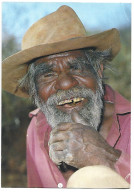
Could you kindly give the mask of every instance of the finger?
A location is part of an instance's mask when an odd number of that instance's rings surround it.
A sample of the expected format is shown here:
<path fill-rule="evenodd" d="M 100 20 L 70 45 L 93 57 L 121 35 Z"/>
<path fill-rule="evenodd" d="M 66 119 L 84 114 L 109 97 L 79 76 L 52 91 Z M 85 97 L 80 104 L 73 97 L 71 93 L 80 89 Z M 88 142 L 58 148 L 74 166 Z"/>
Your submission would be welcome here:
<path fill-rule="evenodd" d="M 55 164 L 60 165 L 61 162 L 65 160 L 64 159 L 63 151 L 56 151 L 54 152 L 51 148 L 49 151 L 49 155 L 52 160 Z"/>
<path fill-rule="evenodd" d="M 73 156 L 71 152 L 66 148 L 63 150 L 57 150 L 57 151 L 52 148 L 54 147 L 50 146 L 49 153 L 49 155 L 53 162 L 57 164 L 58 165 L 60 165 L 61 162 L 64 162 L 68 164 L 72 164 L 71 163 L 73 160 Z"/>
<path fill-rule="evenodd" d="M 68 150 L 66 149 L 65 149 L 62 151 L 56 151 L 52 149 L 54 148 L 50 147 L 49 151 L 49 155 L 53 162 L 57 164 L 58 166 L 61 162 L 65 162 L 66 158 L 68 154 Z"/>
<path fill-rule="evenodd" d="M 57 126 L 52 129 L 52 133 L 54 134 L 58 132 L 59 131 L 64 131 L 68 130 L 72 127 L 73 123 L 67 123 L 63 122 L 65 123 L 61 123 L 57 125 Z"/>
<path fill-rule="evenodd" d="M 74 109 L 71 113 L 71 117 L 73 122 L 78 123 L 80 123 L 84 125 L 89 125 L 88 122 L 86 122 L 84 118 L 75 110 Z"/>
<path fill-rule="evenodd" d="M 50 149 L 54 151 L 54 152 L 57 151 L 63 151 L 66 147 L 64 143 L 62 142 L 57 142 L 55 143 L 54 143 L 50 145 Z"/>
<path fill-rule="evenodd" d="M 50 134 L 49 143 L 49 145 L 55 142 L 66 141 L 64 140 L 69 138 L 67 137 L 69 137 L 67 132 L 66 131 L 64 132 L 58 132 L 53 134 L 53 133 Z"/>
<path fill-rule="evenodd" d="M 52 158 L 52 161 L 58 165 L 62 164 L 61 163 L 61 162 L 65 162 L 67 164 L 71 164 L 73 160 L 73 155 L 70 153 L 65 149 L 66 150 L 60 151 L 51 152 L 49 153 L 51 160 Z"/>

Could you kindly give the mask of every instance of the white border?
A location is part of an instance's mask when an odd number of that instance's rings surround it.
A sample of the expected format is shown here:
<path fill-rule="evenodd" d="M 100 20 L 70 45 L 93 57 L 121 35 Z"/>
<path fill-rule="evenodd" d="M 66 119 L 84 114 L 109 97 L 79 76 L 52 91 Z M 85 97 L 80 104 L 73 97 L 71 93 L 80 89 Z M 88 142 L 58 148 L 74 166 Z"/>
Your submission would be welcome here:
<path fill-rule="evenodd" d="M 17 194 L 21 192 L 29 192 L 33 194 L 38 192 L 43 194 L 49 192 L 49 194 L 53 193 L 58 192 L 58 194 L 62 193 L 74 192 L 78 193 L 79 192 L 90 193 L 94 193 L 92 194 L 99 192 L 97 193 L 103 192 L 103 194 L 111 192 L 111 193 L 116 192 L 119 194 L 128 193 L 132 193 L 134 188 L 134 180 L 133 175 L 134 169 L 133 160 L 134 162 L 133 146 L 133 142 L 134 136 L 133 132 L 134 124 L 133 120 L 134 116 L 133 110 L 132 109 L 132 113 L 131 132 L 131 138 L 132 142 L 131 147 L 131 169 L 132 173 L 131 178 L 131 189 L 100 189 L 77 189 L 51 189 L 41 188 L 43 189 L 35 188 L 13 188 L 0 188 L 0 192 L 3 193 Z M 133 0 L 123 0 L 119 1 L 115 0 L 102 0 L 104 1 L 98 0 L 88 0 L 78 1 L 80 0 L 74 1 L 76 0 L 68 1 L 57 0 L 59 1 L 51 0 L 44 1 L 46 0 L 41 0 L 38 2 L 66 2 L 64 3 L 73 2 L 80 2 L 85 3 L 83 2 L 96 3 L 131 3 L 132 5 L 132 11 L 131 9 L 132 17 L 132 32 L 134 31 L 133 27 L 134 9 Z M 133 57 L 134 55 L 133 50 L 134 46 L 133 33 L 131 42 L 132 43 L 131 60 L 131 69 L 131 88 L 132 94 L 131 92 L 132 97 L 131 98 L 132 100 L 131 105 L 132 103 L 131 107 L 134 107 L 134 103 L 133 98 L 134 100 L 133 89 L 134 89 L 133 84 L 134 71 L 133 68 L 134 62 Z M 2 10 L 1 5 L 4 2 L 37 2 L 39 1 L 28 0 L 30 1 L 24 0 L 19 1 L 13 0 L 4 1 L 4 0 L 0 2 L 0 10 Z M 0 39 L 1 37 L 1 30 L 0 32 Z M 1 144 L 1 137 L 0 139 L 0 146 Z M 0 104 L 1 102 L 1 96 L 0 98 Z M 1 21 L 1 16 L 0 18 L 0 23 Z M 0 111 L 0 115 L 1 117 L 1 113 Z M 1 165 L 1 161 L 0 159 L 0 163 Z M 1 177 L 0 175 L 0 179 L 1 181 Z M 1 136 L 1 131 L 0 134 Z M 1 125 L 1 121 L 0 123 Z M 2 11 L 1 12 L 2 14 Z"/>

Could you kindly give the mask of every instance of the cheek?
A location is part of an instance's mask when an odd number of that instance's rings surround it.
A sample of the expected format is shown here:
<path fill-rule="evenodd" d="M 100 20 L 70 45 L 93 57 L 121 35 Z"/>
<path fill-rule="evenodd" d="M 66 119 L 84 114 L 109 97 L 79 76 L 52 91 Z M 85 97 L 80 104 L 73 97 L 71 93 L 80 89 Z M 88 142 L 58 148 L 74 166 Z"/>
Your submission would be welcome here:
<path fill-rule="evenodd" d="M 87 78 L 87 80 L 85 82 L 86 87 L 92 89 L 95 93 L 97 88 L 97 83 L 95 79 L 93 78 Z"/>
<path fill-rule="evenodd" d="M 82 85 L 90 89 L 95 93 L 97 88 L 97 82 L 95 78 L 91 77 L 80 77 L 78 78 L 77 76 L 77 80 L 79 80 L 80 85 Z"/>
<path fill-rule="evenodd" d="M 48 83 L 42 86 L 41 87 L 39 83 L 39 87 L 38 94 L 39 92 L 39 97 L 46 102 L 50 96 L 56 92 L 54 88 L 54 82 L 50 83 Z"/>

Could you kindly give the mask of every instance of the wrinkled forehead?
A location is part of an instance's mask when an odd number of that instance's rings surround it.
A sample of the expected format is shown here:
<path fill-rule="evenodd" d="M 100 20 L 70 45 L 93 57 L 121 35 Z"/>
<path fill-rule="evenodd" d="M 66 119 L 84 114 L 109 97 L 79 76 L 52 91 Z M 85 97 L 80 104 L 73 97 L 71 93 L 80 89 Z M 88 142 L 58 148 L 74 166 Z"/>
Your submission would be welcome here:
<path fill-rule="evenodd" d="M 72 61 L 80 57 L 85 57 L 85 54 L 83 50 L 76 50 L 72 51 L 68 51 L 61 53 L 51 55 L 39 58 L 40 59 L 35 60 L 35 65 L 42 64 L 40 63 L 54 64 L 60 62 L 65 62 Z"/>

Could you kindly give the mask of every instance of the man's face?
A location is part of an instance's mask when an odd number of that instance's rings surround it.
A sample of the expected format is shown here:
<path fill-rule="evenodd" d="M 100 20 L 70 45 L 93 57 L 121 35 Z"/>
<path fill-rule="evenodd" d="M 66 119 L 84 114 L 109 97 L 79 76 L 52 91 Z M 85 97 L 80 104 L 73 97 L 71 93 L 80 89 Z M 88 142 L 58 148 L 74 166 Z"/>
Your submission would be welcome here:
<path fill-rule="evenodd" d="M 71 122 L 71 113 L 74 109 L 78 111 L 89 123 L 89 124 L 96 128 L 97 128 L 99 121 L 100 123 L 100 118 L 102 106 L 101 96 L 103 92 L 101 87 L 98 83 L 95 75 L 87 65 L 83 63 L 79 64 L 77 62 L 77 58 L 86 57 L 82 51 L 70 51 L 65 53 L 57 54 L 46 57 L 40 59 L 35 62 L 36 66 L 37 66 L 45 62 L 43 70 L 36 79 L 37 81 L 38 95 L 41 100 L 40 107 L 42 111 L 43 111 L 52 127 L 56 125 L 61 122 Z"/>

